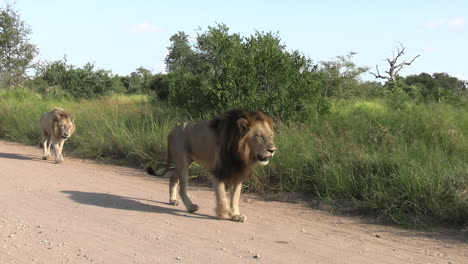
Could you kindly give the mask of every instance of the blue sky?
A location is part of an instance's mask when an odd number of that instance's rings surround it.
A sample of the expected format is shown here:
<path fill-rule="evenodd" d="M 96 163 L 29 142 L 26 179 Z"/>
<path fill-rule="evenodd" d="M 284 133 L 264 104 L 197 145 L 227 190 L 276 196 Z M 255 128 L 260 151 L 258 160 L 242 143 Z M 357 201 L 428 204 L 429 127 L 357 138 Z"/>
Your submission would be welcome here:
<path fill-rule="evenodd" d="M 225 23 L 232 32 L 247 36 L 258 30 L 277 32 L 289 50 L 300 50 L 314 61 L 328 60 L 351 51 L 358 52 L 354 60 L 358 65 L 374 67 L 377 63 L 382 72 L 387 66 L 383 59 L 391 56 L 399 41 L 406 46 L 406 58 L 410 59 L 417 55 L 422 55 L 409 67 L 402 70 L 401 75 L 442 72 L 468 80 L 468 1 L 401 0 L 387 1 L 331 1 L 267 1 L 263 0 L 213 1 L 199 1 L 87 0 L 74 1 L 56 0 L 16 0 L 15 6 L 23 20 L 31 26 L 33 33 L 30 40 L 39 47 L 41 60 L 60 60 L 66 54 L 69 63 L 78 66 L 92 61 L 97 67 L 111 71 L 115 74 L 127 75 L 142 65 L 156 73 L 165 70 L 164 63 L 170 36 L 182 30 L 195 38 L 197 32 L 203 31 L 217 23 Z M 369 80 L 372 76 L 365 74 L 362 78 Z"/>

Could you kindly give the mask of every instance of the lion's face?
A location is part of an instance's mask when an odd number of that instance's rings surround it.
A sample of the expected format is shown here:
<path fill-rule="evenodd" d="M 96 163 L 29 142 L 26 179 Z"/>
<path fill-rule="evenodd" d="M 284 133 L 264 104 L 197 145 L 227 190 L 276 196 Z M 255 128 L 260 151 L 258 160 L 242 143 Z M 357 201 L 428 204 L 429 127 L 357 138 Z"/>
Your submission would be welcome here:
<path fill-rule="evenodd" d="M 271 157 L 275 154 L 276 148 L 274 142 L 274 134 L 273 129 L 268 122 L 260 121 L 253 124 L 246 135 L 246 138 L 250 148 L 253 160 L 257 161 L 259 165 L 264 166 L 268 164 Z"/>
<path fill-rule="evenodd" d="M 74 127 L 74 122 L 69 118 L 64 118 L 57 123 L 57 126 L 60 132 L 60 134 L 63 139 L 67 139 L 73 133 L 75 126 Z"/>

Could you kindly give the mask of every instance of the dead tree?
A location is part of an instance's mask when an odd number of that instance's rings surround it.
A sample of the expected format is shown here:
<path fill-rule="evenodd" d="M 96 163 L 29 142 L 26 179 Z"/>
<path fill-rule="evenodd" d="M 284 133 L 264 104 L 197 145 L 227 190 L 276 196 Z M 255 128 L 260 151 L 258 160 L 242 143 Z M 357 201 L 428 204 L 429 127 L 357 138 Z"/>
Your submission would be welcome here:
<path fill-rule="evenodd" d="M 397 55 L 395 55 L 392 51 L 393 55 L 393 57 L 391 61 L 388 57 L 386 60 L 389 64 L 389 70 L 384 72 L 388 74 L 388 76 L 384 76 L 380 74 L 378 67 L 378 65 L 376 65 L 376 71 L 377 73 L 370 72 L 371 74 L 375 76 L 376 79 L 384 79 L 390 82 L 395 83 L 399 73 L 402 69 L 404 66 L 411 65 L 411 63 L 413 63 L 415 59 L 419 57 L 420 55 L 415 56 L 410 62 L 406 62 L 406 59 L 402 62 L 398 64 L 397 61 L 402 55 L 404 55 L 405 48 L 399 41 L 399 43 L 401 47 L 396 47 L 397 51 Z"/>

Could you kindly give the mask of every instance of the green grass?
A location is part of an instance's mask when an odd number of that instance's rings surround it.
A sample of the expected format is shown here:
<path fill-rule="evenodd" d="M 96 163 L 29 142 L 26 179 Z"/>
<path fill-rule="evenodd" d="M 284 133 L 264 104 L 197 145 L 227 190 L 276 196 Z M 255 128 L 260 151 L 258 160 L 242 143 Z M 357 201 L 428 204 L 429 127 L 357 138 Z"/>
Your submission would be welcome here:
<path fill-rule="evenodd" d="M 393 221 L 407 225 L 419 226 L 444 223 L 457 224 L 467 223 L 468 217 L 468 109 L 439 104 L 423 105 L 412 105 L 404 110 L 394 110 L 383 102 L 348 102 L 335 102 L 333 113 L 328 116 L 298 127 L 282 127 L 278 139 L 279 150 L 270 174 L 279 185 L 287 190 L 298 190 L 315 193 L 326 200 L 353 199 L 357 208 L 369 210 L 391 217 Z"/>
<path fill-rule="evenodd" d="M 468 107 L 442 104 L 408 104 L 398 109 L 383 101 L 334 101 L 331 114 L 303 123 L 286 124 L 278 122 L 276 140 L 278 151 L 269 166 L 257 170 L 254 177 L 245 185 L 245 191 L 256 192 L 294 192 L 318 196 L 324 201 L 340 206 L 336 201 L 351 200 L 356 208 L 377 213 L 398 223 L 417 227 L 442 224 L 462 225 L 468 221 Z M 64 107 L 76 116 L 77 132 L 65 145 L 65 150 L 75 156 L 95 159 L 126 160 L 129 164 L 142 167 L 154 160 L 161 162 L 166 161 L 166 136 L 178 122 L 187 120 L 187 113 L 162 104 L 154 106 L 143 96 L 115 96 L 101 99 L 77 101 L 61 100 L 34 95 L 27 90 L 0 91 L 0 138 L 35 145 L 39 142 L 38 120 L 41 114 L 56 106 Z M 197 167 L 192 171 L 200 178 L 204 178 L 207 174 Z"/>
<path fill-rule="evenodd" d="M 131 165 L 140 165 L 154 158 L 164 160 L 166 155 L 166 137 L 169 132 L 179 121 L 183 120 L 178 112 L 163 105 L 156 107 L 151 106 L 145 96 L 114 96 L 100 99 L 76 101 L 72 100 L 57 100 L 34 95 L 26 90 L 7 91 L 0 92 L 0 138 L 32 145 L 38 145 L 40 140 L 39 127 L 39 118 L 45 112 L 55 107 L 62 107 L 71 112 L 75 116 L 77 131 L 65 144 L 64 149 L 73 155 L 79 157 L 95 159 L 107 159 L 124 160 Z"/>

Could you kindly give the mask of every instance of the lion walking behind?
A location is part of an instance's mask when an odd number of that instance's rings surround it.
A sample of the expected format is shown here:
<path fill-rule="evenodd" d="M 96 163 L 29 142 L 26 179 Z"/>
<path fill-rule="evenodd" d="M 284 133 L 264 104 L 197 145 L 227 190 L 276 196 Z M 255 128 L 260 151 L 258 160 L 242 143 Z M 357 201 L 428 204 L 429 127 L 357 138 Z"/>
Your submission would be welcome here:
<path fill-rule="evenodd" d="M 50 151 L 51 146 L 53 146 L 55 154 L 55 163 L 59 163 L 63 162 L 63 158 L 62 151 L 64 143 L 75 131 L 75 127 L 74 118 L 72 114 L 68 112 L 61 108 L 54 108 L 52 111 L 44 113 L 41 117 L 40 121 L 41 133 L 41 146 L 43 150 L 43 159 L 46 160 L 51 156 Z"/>
<path fill-rule="evenodd" d="M 273 122 L 270 117 L 260 112 L 234 109 L 226 112 L 210 120 L 188 123 L 175 127 L 168 137 L 168 164 L 165 173 L 170 171 L 169 204 L 178 205 L 177 190 L 187 210 L 193 212 L 198 210 L 198 204 L 193 204 L 187 193 L 189 167 L 194 162 L 198 163 L 213 173 L 213 185 L 216 195 L 216 214 L 220 219 L 227 218 L 234 221 L 245 222 L 247 217 L 239 212 L 239 200 L 243 182 L 249 178 L 257 165 L 266 166 L 276 150 L 274 142 Z M 161 176 L 155 173 L 150 166 L 147 170 L 149 174 Z M 226 187 L 230 194 L 228 200 Z M 170 169 L 171 163 L 176 168 Z"/>

